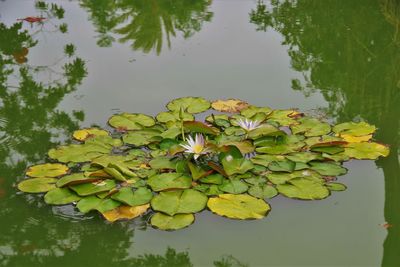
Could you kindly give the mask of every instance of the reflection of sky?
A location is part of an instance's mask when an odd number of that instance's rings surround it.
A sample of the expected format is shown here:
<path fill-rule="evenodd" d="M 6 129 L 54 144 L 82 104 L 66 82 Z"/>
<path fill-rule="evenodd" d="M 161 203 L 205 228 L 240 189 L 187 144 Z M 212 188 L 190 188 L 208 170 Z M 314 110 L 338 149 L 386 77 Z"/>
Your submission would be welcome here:
<path fill-rule="evenodd" d="M 254 25 L 250 24 L 248 14 L 255 5 L 254 1 L 215 1 L 211 8 L 214 15 L 211 23 L 204 23 L 202 30 L 186 41 L 180 36 L 171 39 L 171 49 L 164 47 L 159 57 L 155 53 L 145 54 L 131 50 L 128 44 L 114 43 L 111 49 L 97 47 L 94 28 L 87 20 L 88 14 L 74 2 L 61 2 L 66 10 L 65 16 L 69 27 L 69 34 L 64 38 L 48 36 L 30 55 L 31 60 L 42 62 L 56 56 L 61 46 L 70 40 L 78 46 L 77 53 L 83 56 L 87 63 L 89 75 L 74 96 L 67 97 L 62 105 L 66 109 L 85 109 L 87 124 L 93 123 L 104 124 L 106 118 L 116 109 L 127 111 L 153 113 L 159 112 L 168 99 L 188 95 L 197 95 L 209 98 L 240 98 L 258 105 L 269 105 L 275 108 L 299 107 L 303 109 L 307 109 L 326 104 L 319 95 L 305 99 L 301 93 L 293 92 L 290 81 L 294 78 L 300 78 L 298 74 L 291 70 L 286 48 L 280 45 L 281 39 L 279 34 L 271 30 L 266 33 L 255 31 Z M 4 21 L 12 22 L 16 14 L 20 17 L 31 15 L 27 1 L 12 5 L 10 0 L 2 4 L 1 10 L 5 10 Z M 81 95 L 86 95 L 77 102 Z"/>
<path fill-rule="evenodd" d="M 171 39 L 171 49 L 164 47 L 160 55 L 132 51 L 128 44 L 113 43 L 112 48 L 101 48 L 96 45 L 95 32 L 86 12 L 75 2 L 61 1 L 70 30 L 68 35 L 37 35 L 41 43 L 29 52 L 29 60 L 36 65 L 52 63 L 62 52 L 62 45 L 71 42 L 77 46 L 77 53 L 87 61 L 88 75 L 80 89 L 64 99 L 61 108 L 66 110 L 85 109 L 85 126 L 94 123 L 104 125 L 108 117 L 116 110 L 154 114 L 161 110 L 169 99 L 189 95 L 204 96 L 210 99 L 221 98 L 239 98 L 261 106 L 269 105 L 274 108 L 298 107 L 302 110 L 326 106 L 325 100 L 317 94 L 305 99 L 301 92 L 291 90 L 291 78 L 301 78 L 297 72 L 291 70 L 286 48 L 281 45 L 282 37 L 271 29 L 266 32 L 255 32 L 255 26 L 249 23 L 249 11 L 256 6 L 255 1 L 214 1 L 210 9 L 214 14 L 211 23 L 204 23 L 202 30 L 186 41 L 180 36 Z M 349 186 L 347 191 L 335 194 L 327 200 L 312 202 L 298 202 L 282 198 L 272 199 L 271 204 L 273 209 L 268 218 L 257 221 L 232 221 L 212 215 L 207 212 L 198 215 L 195 224 L 181 231 L 171 232 L 162 232 L 154 230 L 136 231 L 129 253 L 134 256 L 146 253 L 164 254 L 167 245 L 179 251 L 188 249 L 192 263 L 196 266 L 208 265 L 225 254 L 234 256 L 238 259 L 253 266 L 268 264 L 306 264 L 311 256 L 320 266 L 328 262 L 333 264 L 378 265 L 382 254 L 381 246 L 386 232 L 377 225 L 383 222 L 383 176 L 380 170 L 375 169 L 373 162 L 351 162 L 350 173 L 341 179 Z M 17 18 L 35 15 L 32 1 L 8 1 L 0 3 L 1 21 L 11 25 Z M 361 187 L 358 179 L 363 179 Z"/>

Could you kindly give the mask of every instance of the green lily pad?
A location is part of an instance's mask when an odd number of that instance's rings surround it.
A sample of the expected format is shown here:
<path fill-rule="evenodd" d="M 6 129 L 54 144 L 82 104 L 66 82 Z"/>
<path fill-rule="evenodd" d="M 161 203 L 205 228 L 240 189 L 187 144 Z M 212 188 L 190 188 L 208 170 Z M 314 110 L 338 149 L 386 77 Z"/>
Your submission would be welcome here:
<path fill-rule="evenodd" d="M 273 110 L 268 119 L 270 121 L 276 122 L 281 126 L 288 126 L 299 123 L 294 119 L 295 118 L 289 117 L 297 114 L 297 111 L 293 110 Z"/>
<path fill-rule="evenodd" d="M 204 123 L 197 121 L 184 121 L 183 124 L 184 128 L 191 133 L 200 133 L 212 135 L 216 135 L 220 132 L 219 131 L 217 128 L 211 127 L 207 125 Z"/>
<path fill-rule="evenodd" d="M 220 190 L 218 185 L 210 185 L 205 192 L 206 195 L 209 196 L 214 196 L 219 195 L 224 193 L 224 192 Z"/>
<path fill-rule="evenodd" d="M 285 135 L 285 133 L 281 131 L 277 128 L 276 127 L 269 124 L 262 124 L 261 126 L 253 130 L 252 130 L 248 133 L 248 137 L 251 139 L 257 139 L 264 136 L 270 136 Z"/>
<path fill-rule="evenodd" d="M 210 174 L 210 171 L 208 170 L 203 169 L 201 166 L 198 166 L 189 161 L 187 164 L 188 166 L 193 179 L 193 180 L 197 180 L 201 178 Z"/>
<path fill-rule="evenodd" d="M 249 178 L 246 178 L 244 179 L 246 183 L 253 185 L 261 185 L 266 184 L 266 178 L 261 176 L 253 176 Z"/>
<path fill-rule="evenodd" d="M 272 162 L 277 161 L 281 161 L 285 159 L 285 157 L 281 155 L 275 155 L 261 154 L 257 154 L 256 156 L 250 159 L 254 164 L 260 165 L 266 167 Z"/>
<path fill-rule="evenodd" d="M 311 169 L 316 171 L 322 175 L 329 176 L 336 176 L 343 175 L 347 173 L 347 169 L 341 166 L 336 163 L 322 162 L 310 162 L 311 168 L 310 166 Z"/>
<path fill-rule="evenodd" d="M 318 152 L 327 154 L 331 154 L 331 155 L 343 152 L 344 150 L 344 146 L 348 144 L 348 142 L 341 140 L 342 141 L 338 141 L 320 142 L 316 143 L 310 146 L 310 150 L 314 152 Z"/>
<path fill-rule="evenodd" d="M 160 136 L 165 139 L 171 139 L 175 138 L 179 135 L 181 134 L 181 128 L 179 127 L 174 126 L 169 128 L 163 132 L 162 132 Z"/>
<path fill-rule="evenodd" d="M 171 112 L 160 112 L 156 117 L 157 121 L 161 122 L 162 123 L 174 122 L 185 121 L 192 121 L 194 120 L 194 116 L 192 114 L 184 112 L 182 113 L 178 112 L 174 112 L 170 111 Z"/>
<path fill-rule="evenodd" d="M 200 192 L 196 190 L 190 189 L 185 190 L 181 190 L 162 192 L 154 197 L 151 201 L 151 206 L 153 210 L 160 211 L 167 214 L 171 216 L 181 213 L 195 213 L 200 211 L 204 209 L 208 200 L 207 196 Z"/>
<path fill-rule="evenodd" d="M 152 189 L 154 191 L 160 191 L 168 189 L 183 189 L 190 188 L 192 183 L 192 181 L 191 177 L 181 173 L 162 173 L 164 174 L 160 174 L 152 176 L 148 179 L 148 184 Z"/>
<path fill-rule="evenodd" d="M 151 222 L 150 220 L 151 225 L 161 230 L 176 230 L 184 228 L 190 225 L 194 222 L 194 215 L 192 214 L 177 214 L 173 216 L 169 216 L 162 213 L 161 213 L 156 212 L 151 218 Z"/>
<path fill-rule="evenodd" d="M 308 169 L 309 167 L 309 165 L 305 163 L 300 162 L 296 162 L 295 165 L 295 169 L 293 170 L 301 170 Z"/>
<path fill-rule="evenodd" d="M 314 200 L 323 199 L 329 196 L 330 192 L 327 187 L 320 183 L 313 180 L 301 178 L 295 178 L 290 180 L 284 184 L 278 184 L 276 188 L 279 193 L 287 197 L 292 198 L 306 200 Z"/>
<path fill-rule="evenodd" d="M 198 183 L 200 184 L 196 184 L 192 187 L 193 189 L 198 191 L 204 193 L 209 189 L 210 185 L 206 184 Z"/>
<path fill-rule="evenodd" d="M 160 156 L 162 157 L 153 158 L 149 163 L 150 167 L 157 170 L 162 169 L 169 169 L 174 170 L 176 167 L 176 163 L 170 160 L 169 158 Z"/>
<path fill-rule="evenodd" d="M 225 141 L 220 143 L 221 146 L 234 146 L 239 149 L 239 150 L 243 155 L 254 152 L 255 150 L 255 148 L 250 141 Z"/>
<path fill-rule="evenodd" d="M 314 118 L 305 117 L 298 120 L 299 124 L 292 125 L 290 128 L 291 128 L 293 134 L 297 134 L 302 133 L 306 136 L 308 137 L 319 136 L 328 134 L 331 130 L 331 126 L 327 123 Z"/>
<path fill-rule="evenodd" d="M 283 172 L 291 172 L 295 170 L 296 164 L 296 163 L 290 160 L 284 159 L 286 160 L 274 161 L 272 162 L 268 165 L 268 169 L 272 171 Z"/>
<path fill-rule="evenodd" d="M 227 128 L 231 126 L 230 122 L 229 121 L 229 117 L 225 114 L 216 114 L 218 115 L 213 114 L 208 116 L 205 119 L 205 121 L 214 125 L 221 127 Z"/>
<path fill-rule="evenodd" d="M 153 196 L 152 191 L 144 187 L 139 188 L 133 192 L 132 188 L 128 187 L 123 187 L 115 193 L 111 195 L 111 198 L 118 201 L 126 204 L 130 206 L 137 206 L 149 203 Z"/>
<path fill-rule="evenodd" d="M 252 121 L 263 122 L 267 119 L 268 115 L 267 113 L 261 112 L 259 113 L 257 113 L 250 118 Z"/>
<path fill-rule="evenodd" d="M 142 146 L 147 145 L 153 142 L 158 142 L 162 140 L 161 133 L 160 131 L 152 129 L 146 129 L 142 130 L 138 130 L 130 132 L 129 132 L 123 136 L 123 141 L 124 143 L 136 146 Z"/>
<path fill-rule="evenodd" d="M 210 102 L 200 97 L 184 97 L 182 98 L 178 98 L 173 100 L 167 104 L 167 108 L 171 111 L 175 111 L 179 112 L 181 110 L 185 111 L 192 114 L 200 113 L 205 111 L 209 109 L 211 105 Z"/>
<path fill-rule="evenodd" d="M 97 197 L 92 195 L 93 196 L 88 196 L 81 199 L 77 204 L 77 207 L 81 213 L 86 213 L 92 210 L 96 210 L 102 213 L 107 211 L 112 210 L 121 205 L 121 203 L 112 199 L 106 198 L 108 199 L 101 199 Z"/>
<path fill-rule="evenodd" d="M 225 129 L 224 133 L 229 136 L 231 135 L 238 136 L 246 134 L 246 131 L 240 127 L 236 126 L 231 126 L 233 127 L 229 127 Z"/>
<path fill-rule="evenodd" d="M 180 142 L 174 139 L 168 138 L 166 138 L 160 141 L 159 146 L 160 150 L 167 151 L 169 151 L 170 148 L 177 145 L 180 145 Z"/>
<path fill-rule="evenodd" d="M 249 194 L 255 197 L 264 199 L 265 198 L 271 198 L 275 197 L 278 193 L 278 192 L 275 187 L 274 187 L 270 185 L 255 185 L 251 187 L 250 187 L 248 191 Z"/>
<path fill-rule="evenodd" d="M 73 174 L 68 175 L 61 177 L 63 178 L 58 179 L 56 183 L 57 187 L 63 187 L 69 185 L 77 184 L 90 183 L 101 180 L 101 178 L 97 177 L 87 177 L 83 174 L 85 173 L 75 173 Z"/>
<path fill-rule="evenodd" d="M 331 183 L 327 183 L 326 186 L 329 190 L 334 191 L 343 191 L 347 189 L 347 188 L 344 184 L 340 183 L 337 183 L 333 182 Z"/>
<path fill-rule="evenodd" d="M 240 180 L 224 180 L 222 184 L 219 187 L 220 190 L 227 193 L 236 194 L 240 194 L 246 192 L 248 189 L 248 185 Z"/>
<path fill-rule="evenodd" d="M 121 145 L 122 144 L 121 140 L 117 139 L 113 139 L 108 136 L 98 136 L 93 138 L 89 139 L 83 144 L 73 144 L 65 146 L 61 146 L 55 149 L 51 149 L 48 153 L 49 157 L 65 163 L 68 162 L 84 162 L 89 161 L 102 155 L 110 153 L 113 148 Z"/>
<path fill-rule="evenodd" d="M 290 180 L 293 179 L 298 178 L 302 178 L 314 181 L 322 184 L 324 181 L 320 174 L 315 171 L 311 170 L 302 170 L 298 171 L 295 171 L 291 173 L 276 173 L 278 172 L 271 173 L 267 175 L 268 180 L 274 184 L 278 185 L 280 184 L 284 184 Z"/>
<path fill-rule="evenodd" d="M 228 146 L 223 146 L 219 148 L 220 152 L 218 156 L 219 160 L 223 161 L 224 159 L 228 161 L 228 162 L 231 161 L 232 157 L 234 159 L 242 159 L 244 158 L 241 152 L 236 146 L 230 145 Z"/>
<path fill-rule="evenodd" d="M 250 106 L 241 111 L 241 115 L 245 117 L 250 119 L 251 118 L 258 113 L 264 113 L 265 115 L 269 115 L 272 111 L 273 110 L 268 107 L 262 107 Z"/>
<path fill-rule="evenodd" d="M 338 162 L 342 162 L 347 161 L 351 158 L 343 152 L 339 152 L 341 153 L 331 154 L 322 153 L 322 157 L 326 159 L 332 160 Z"/>
<path fill-rule="evenodd" d="M 389 155 L 389 147 L 385 145 L 373 142 L 363 142 L 359 143 L 352 143 L 348 144 L 345 150 L 344 154 L 351 158 L 360 159 L 376 159 L 381 156 L 385 157 Z"/>
<path fill-rule="evenodd" d="M 224 158 L 223 158 L 221 162 L 225 171 L 228 176 L 230 176 L 234 174 L 242 174 L 254 168 L 254 167 L 253 163 L 249 160 L 244 158 L 239 159 L 228 156 Z"/>
<path fill-rule="evenodd" d="M 357 122 L 359 123 L 353 122 L 346 122 L 337 125 L 333 127 L 333 131 L 338 134 L 342 135 L 363 136 L 371 134 L 375 132 L 376 131 L 376 127 L 365 122 Z"/>
<path fill-rule="evenodd" d="M 324 153 L 333 155 L 344 151 L 345 149 L 343 147 L 339 146 L 318 146 L 314 147 L 311 147 L 310 151 Z"/>
<path fill-rule="evenodd" d="M 121 174 L 122 176 L 134 177 L 138 175 L 132 170 L 136 170 L 141 163 L 141 160 L 137 161 L 133 160 L 133 156 L 131 155 L 124 156 L 118 155 L 104 155 L 93 160 L 92 161 L 92 165 L 96 166 L 100 166 L 104 168 L 104 170 L 115 178 L 122 181 L 127 179 L 124 177 L 122 179 Z M 118 175 L 116 171 L 119 173 Z"/>
<path fill-rule="evenodd" d="M 127 182 L 127 178 L 119 169 L 112 167 L 107 167 L 103 169 L 103 170 L 113 178 L 119 181 L 125 182 L 126 180 Z"/>
<path fill-rule="evenodd" d="M 212 184 L 221 185 L 224 179 L 224 178 L 221 174 L 217 173 L 216 173 L 204 177 L 199 180 L 201 183 Z"/>
<path fill-rule="evenodd" d="M 282 154 L 287 154 L 300 151 L 304 146 L 306 144 L 302 142 L 297 142 L 299 143 L 278 144 L 277 144 L 266 146 L 256 148 L 256 151 L 260 153 L 271 154 L 277 155 Z"/>
<path fill-rule="evenodd" d="M 71 189 L 81 196 L 85 196 L 92 195 L 103 192 L 108 191 L 115 188 L 117 183 L 113 180 L 107 179 L 100 181 L 91 183 L 87 183 L 75 185 L 70 186 Z"/>
<path fill-rule="evenodd" d="M 296 153 L 292 153 L 285 156 L 288 159 L 295 162 L 307 163 L 310 161 L 314 160 L 323 159 L 323 158 L 320 154 L 316 153 L 306 152 L 294 152 Z"/>
<path fill-rule="evenodd" d="M 207 203 L 207 205 L 212 212 L 217 214 L 221 216 L 225 216 L 229 218 L 236 219 L 260 219 L 265 217 L 270 208 L 269 204 L 264 201 L 264 200 L 253 197 L 246 194 L 235 195 L 231 194 L 222 194 L 218 196 L 210 198 Z"/>
<path fill-rule="evenodd" d="M 143 149 L 138 148 L 134 148 L 130 150 L 127 156 L 131 156 L 135 159 L 142 159 L 147 157 L 148 156 L 148 152 L 141 150 Z"/>
<path fill-rule="evenodd" d="M 51 190 L 56 188 L 55 184 L 57 180 L 56 178 L 33 178 L 31 179 L 27 179 L 20 182 L 17 186 L 20 191 L 28 193 L 40 193 L 47 192 Z"/>
<path fill-rule="evenodd" d="M 144 114 L 134 113 L 122 113 L 120 114 L 114 115 L 109 119 L 108 123 L 113 127 L 117 129 L 126 130 L 139 130 L 144 128 L 145 127 L 150 127 L 154 125 L 155 123 L 154 119 L 150 116 Z"/>
<path fill-rule="evenodd" d="M 134 155 L 102 155 L 102 156 L 92 160 L 91 165 L 91 167 L 97 167 L 95 168 L 104 167 L 102 168 L 107 167 L 111 164 L 118 165 L 122 163 L 126 165 L 127 168 L 136 166 L 139 161 L 134 161 L 135 157 Z"/>
<path fill-rule="evenodd" d="M 266 172 L 267 170 L 268 169 L 264 166 L 255 164 L 254 167 L 255 168 L 250 171 L 254 174 L 260 175 Z"/>
<path fill-rule="evenodd" d="M 233 142 L 240 142 L 242 141 L 242 137 L 240 136 L 231 135 L 227 135 L 224 133 L 220 133 L 219 135 L 215 137 L 213 141 L 215 141 L 216 145 L 220 145 L 219 146 L 226 144 L 224 143 Z M 208 140 L 211 142 L 212 142 L 212 140 Z"/>
<path fill-rule="evenodd" d="M 56 205 L 63 205 L 71 203 L 77 201 L 81 199 L 81 197 L 77 195 L 73 192 L 67 188 L 56 188 L 49 191 L 45 194 L 44 199 L 47 204 Z"/>
<path fill-rule="evenodd" d="M 342 138 L 328 135 L 324 135 L 322 136 L 314 137 L 310 137 L 304 140 L 304 141 L 307 145 L 307 146 L 311 147 L 318 144 L 319 145 L 324 144 L 325 146 L 328 144 L 333 145 L 338 143 L 335 142 L 342 142 L 344 141 Z"/>
<path fill-rule="evenodd" d="M 186 159 L 174 159 L 174 162 L 176 162 L 175 167 L 176 172 L 179 173 L 189 173 L 188 162 L 190 160 Z"/>
<path fill-rule="evenodd" d="M 58 163 L 47 163 L 45 164 L 41 164 L 32 166 L 27 169 L 26 174 L 27 176 L 34 177 L 57 177 L 63 175 L 67 173 L 69 169 L 66 165 Z"/>

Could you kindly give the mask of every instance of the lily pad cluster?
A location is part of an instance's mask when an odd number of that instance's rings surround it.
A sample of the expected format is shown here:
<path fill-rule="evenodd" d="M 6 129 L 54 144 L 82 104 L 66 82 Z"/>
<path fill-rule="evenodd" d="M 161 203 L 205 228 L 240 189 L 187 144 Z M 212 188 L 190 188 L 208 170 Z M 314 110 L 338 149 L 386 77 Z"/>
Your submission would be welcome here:
<path fill-rule="evenodd" d="M 347 170 L 341 164 L 351 159 L 375 159 L 389 154 L 388 146 L 372 141 L 376 127 L 365 122 L 349 122 L 333 125 L 320 119 L 308 116 L 294 109 L 278 110 L 250 105 L 244 101 L 233 99 L 210 102 L 200 97 L 186 97 L 173 100 L 167 104 L 168 111 L 162 112 L 153 117 L 148 115 L 135 113 L 124 113 L 113 115 L 107 123 L 114 129 L 87 128 L 73 132 L 74 143 L 51 149 L 48 153 L 51 162 L 29 167 L 26 172 L 27 177 L 18 184 L 18 190 L 28 193 L 44 193 L 44 201 L 51 205 L 62 205 L 73 204 L 82 213 L 97 211 L 107 220 L 111 222 L 123 219 L 132 219 L 152 212 L 150 222 L 154 227 L 164 230 L 174 230 L 186 227 L 194 222 L 195 214 L 207 208 L 216 214 L 234 219 L 260 219 L 266 216 L 271 209 L 266 200 L 279 195 L 290 198 L 304 200 L 318 200 L 326 198 L 334 191 L 346 190 L 345 184 L 336 182 L 338 176 L 346 174 Z M 203 117 L 205 121 L 198 121 L 197 117 Z"/>

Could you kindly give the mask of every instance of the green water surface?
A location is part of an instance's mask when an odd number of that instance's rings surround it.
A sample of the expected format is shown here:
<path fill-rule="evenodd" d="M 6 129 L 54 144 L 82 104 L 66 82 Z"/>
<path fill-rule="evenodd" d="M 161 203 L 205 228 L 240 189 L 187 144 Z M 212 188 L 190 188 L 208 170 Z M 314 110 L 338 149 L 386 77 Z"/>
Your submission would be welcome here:
<path fill-rule="evenodd" d="M 201 0 L 104 0 L 46 1 L 47 5 L 33 0 L 0 0 L 0 266 L 32 267 L 37 266 L 49 267 L 204 266 L 400 266 L 400 172 L 398 152 L 400 127 L 400 2 L 393 0 L 299 0 L 295 1 Z M 14 185 L 22 179 L 27 166 L 45 161 L 48 149 L 66 141 L 75 129 L 93 125 L 104 127 L 109 116 L 120 111 L 157 114 L 170 99 L 184 96 L 202 96 L 209 99 L 238 98 L 255 105 L 282 108 L 296 107 L 336 122 L 364 120 L 378 127 L 376 139 L 391 146 L 390 157 L 373 161 L 351 161 L 345 165 L 350 171 L 339 179 L 349 188 L 322 201 L 299 201 L 278 197 L 269 201 L 273 209 L 265 219 L 253 221 L 237 221 L 217 216 L 205 211 L 197 215 L 195 224 L 181 231 L 167 232 L 152 229 L 147 223 L 148 218 L 140 218 L 132 221 L 110 224 L 96 214 L 84 217 L 70 206 L 52 207 L 45 204 L 41 197 L 18 193 Z M 18 21 L 29 16 L 46 18 L 41 24 Z"/>

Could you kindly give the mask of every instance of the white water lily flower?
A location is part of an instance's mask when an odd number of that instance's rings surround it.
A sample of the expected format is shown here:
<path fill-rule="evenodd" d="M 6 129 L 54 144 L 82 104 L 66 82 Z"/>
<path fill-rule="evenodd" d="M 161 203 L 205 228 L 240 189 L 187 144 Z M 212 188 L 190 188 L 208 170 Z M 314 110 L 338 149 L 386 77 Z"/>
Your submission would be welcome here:
<path fill-rule="evenodd" d="M 237 121 L 239 126 L 248 132 L 255 129 L 260 127 L 260 122 L 256 121 L 252 121 L 247 119 L 240 119 Z"/>
<path fill-rule="evenodd" d="M 194 158 L 197 159 L 200 155 L 208 153 L 209 151 L 205 146 L 205 141 L 203 135 L 199 134 L 196 134 L 194 141 L 193 138 L 190 136 L 188 136 L 187 140 L 187 144 L 182 144 L 180 145 L 186 149 L 185 152 L 189 153 L 194 154 Z"/>

